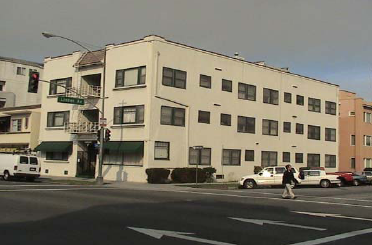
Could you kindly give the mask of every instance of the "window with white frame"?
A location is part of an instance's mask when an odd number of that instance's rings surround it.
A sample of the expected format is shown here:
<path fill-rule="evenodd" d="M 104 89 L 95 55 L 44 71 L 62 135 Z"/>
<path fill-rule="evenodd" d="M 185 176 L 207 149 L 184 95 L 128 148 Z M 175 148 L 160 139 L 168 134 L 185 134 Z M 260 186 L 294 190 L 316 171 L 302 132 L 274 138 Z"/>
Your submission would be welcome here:
<path fill-rule="evenodd" d="M 139 105 L 137 106 L 133 106 L 115 107 L 114 110 L 114 124 L 140 124 L 144 123 L 144 107 L 143 105 Z"/>
<path fill-rule="evenodd" d="M 320 140 L 320 126 L 318 126 L 308 125 L 308 139 Z"/>
<path fill-rule="evenodd" d="M 262 122 L 262 134 L 265 135 L 278 136 L 278 121 L 273 120 L 263 119 Z"/>
<path fill-rule="evenodd" d="M 350 159 L 350 165 L 352 169 L 355 169 L 356 167 L 356 162 L 354 157 Z"/>
<path fill-rule="evenodd" d="M 276 90 L 265 88 L 263 90 L 263 103 L 271 104 L 276 105 L 280 104 L 279 103 L 279 92 Z"/>
<path fill-rule="evenodd" d="M 332 128 L 325 128 L 325 141 L 331 141 L 335 142 L 336 140 L 336 129 Z"/>
<path fill-rule="evenodd" d="M 308 111 L 317 112 L 321 112 L 321 100 L 319 99 L 312 98 L 308 98 Z"/>
<path fill-rule="evenodd" d="M 337 106 L 335 102 L 326 101 L 325 104 L 325 113 L 328 114 L 332 115 L 336 115 Z"/>
<path fill-rule="evenodd" d="M 66 88 L 71 88 L 72 84 L 72 79 L 70 76 L 69 78 L 65 78 L 59 79 L 51 80 L 49 86 L 49 95 L 65 94 L 66 92 Z"/>
<path fill-rule="evenodd" d="M 255 132 L 255 118 L 250 117 L 238 116 L 238 119 L 237 132 L 244 133 L 250 133 L 254 134 Z"/>
<path fill-rule="evenodd" d="M 222 91 L 231 92 L 232 92 L 232 81 L 230 80 L 222 79 Z"/>
<path fill-rule="evenodd" d="M 189 164 L 192 165 L 211 165 L 211 148 L 193 149 L 195 148 L 190 147 L 189 150 Z"/>
<path fill-rule="evenodd" d="M 207 76 L 207 75 L 200 74 L 200 87 L 209 88 L 211 88 L 211 76 Z"/>
<path fill-rule="evenodd" d="M 210 124 L 210 112 L 208 111 L 203 111 L 199 110 L 198 113 L 198 121 L 199 123 L 203 123 Z"/>
<path fill-rule="evenodd" d="M 372 136 L 366 135 L 364 135 L 364 146 L 371 146 L 371 140 Z"/>
<path fill-rule="evenodd" d="M 12 119 L 12 132 L 21 132 L 22 130 L 22 119 Z"/>
<path fill-rule="evenodd" d="M 233 149 L 223 149 L 223 152 L 222 165 L 228 165 L 237 166 L 241 165 L 241 150 Z"/>
<path fill-rule="evenodd" d="M 226 126 L 231 126 L 231 115 L 229 114 L 222 114 L 221 112 L 220 119 L 220 124 Z"/>
<path fill-rule="evenodd" d="M 364 122 L 369 123 L 371 123 L 371 113 L 364 112 Z"/>
<path fill-rule="evenodd" d="M 140 66 L 142 67 L 137 67 L 133 68 L 118 70 L 116 71 L 115 86 L 116 88 L 121 87 L 133 86 L 136 85 L 145 84 L 146 80 L 146 67 L 144 66 Z"/>
<path fill-rule="evenodd" d="M 48 112 L 47 117 L 47 127 L 62 127 L 67 123 L 69 122 L 69 111 L 61 111 L 57 112 Z"/>
<path fill-rule="evenodd" d="M 5 86 L 6 82 L 4 81 L 0 81 L 0 91 L 5 91 Z"/>
<path fill-rule="evenodd" d="M 365 168 L 371 168 L 372 166 L 372 158 L 364 158 L 364 162 Z"/>
<path fill-rule="evenodd" d="M 20 75 L 26 76 L 24 75 L 26 75 L 26 68 L 22 67 L 17 67 L 17 73 L 15 74 Z"/>
<path fill-rule="evenodd" d="M 356 136 L 355 135 L 351 135 L 350 140 L 350 142 L 351 146 L 355 146 L 356 142 Z"/>
<path fill-rule="evenodd" d="M 169 160 L 170 147 L 170 143 L 168 142 L 164 142 L 156 141 L 155 144 L 154 152 L 154 156 L 155 160 Z"/>
<path fill-rule="evenodd" d="M 69 153 L 70 152 L 46 152 L 46 160 L 55 160 L 68 161 Z"/>
<path fill-rule="evenodd" d="M 325 157 L 325 167 L 328 168 L 336 168 L 336 155 L 330 155 L 326 154 Z"/>
<path fill-rule="evenodd" d="M 307 167 L 320 167 L 320 154 L 313 154 L 309 153 L 308 155 L 307 153 Z"/>
<path fill-rule="evenodd" d="M 177 88 L 186 89 L 186 81 L 187 73 L 184 71 L 174 69 L 165 67 L 163 67 L 163 74 L 162 83 L 163 85 Z"/>

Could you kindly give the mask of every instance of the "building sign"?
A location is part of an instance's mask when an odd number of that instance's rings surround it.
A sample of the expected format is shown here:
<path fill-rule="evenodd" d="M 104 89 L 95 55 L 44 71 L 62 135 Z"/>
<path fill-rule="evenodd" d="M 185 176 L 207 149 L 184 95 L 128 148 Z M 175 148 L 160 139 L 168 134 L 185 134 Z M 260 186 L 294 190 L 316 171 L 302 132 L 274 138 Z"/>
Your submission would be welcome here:
<path fill-rule="evenodd" d="M 68 97 L 63 96 L 59 96 L 57 100 L 57 102 L 62 103 L 75 104 L 80 105 L 84 105 L 85 103 L 84 104 L 84 99 Z"/>

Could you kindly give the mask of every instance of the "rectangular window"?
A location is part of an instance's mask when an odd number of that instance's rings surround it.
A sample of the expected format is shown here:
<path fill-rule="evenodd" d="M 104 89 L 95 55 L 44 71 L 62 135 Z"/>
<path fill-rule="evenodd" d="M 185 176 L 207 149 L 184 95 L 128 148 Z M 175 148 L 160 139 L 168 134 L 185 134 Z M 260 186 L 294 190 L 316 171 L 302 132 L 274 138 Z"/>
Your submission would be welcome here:
<path fill-rule="evenodd" d="M 239 166 L 241 165 L 241 150 L 229 149 L 223 149 L 223 152 L 222 165 L 226 165 Z"/>
<path fill-rule="evenodd" d="M 364 146 L 371 146 L 371 136 L 365 135 L 364 136 Z"/>
<path fill-rule="evenodd" d="M 291 122 L 284 122 L 283 125 L 283 132 L 290 133 L 291 133 Z"/>
<path fill-rule="evenodd" d="M 308 111 L 317 112 L 321 112 L 321 100 L 319 99 L 312 98 L 308 98 Z"/>
<path fill-rule="evenodd" d="M 268 135 L 277 136 L 278 134 L 278 121 L 271 120 L 265 119 L 263 119 L 262 122 L 262 134 L 264 135 Z"/>
<path fill-rule="evenodd" d="M 336 155 L 330 155 L 326 154 L 325 157 L 325 167 L 328 168 L 336 168 Z"/>
<path fill-rule="evenodd" d="M 246 133 L 250 133 L 254 134 L 255 132 L 255 118 L 240 116 L 238 116 L 238 121 L 237 132 Z"/>
<path fill-rule="evenodd" d="M 295 153 L 295 163 L 303 163 L 303 153 Z"/>
<path fill-rule="evenodd" d="M 285 162 L 290 162 L 290 152 L 283 152 L 282 158 L 283 156 L 282 161 Z"/>
<path fill-rule="evenodd" d="M 147 67 L 144 66 L 140 67 L 130 68 L 128 69 L 116 70 L 115 85 L 116 89 L 118 87 L 124 87 L 145 84 L 146 80 L 146 68 Z"/>
<path fill-rule="evenodd" d="M 308 125 L 308 139 L 320 140 L 320 126 L 318 126 Z"/>
<path fill-rule="evenodd" d="M 210 112 L 206 111 L 200 111 L 199 109 L 198 114 L 198 121 L 199 123 L 203 123 L 210 124 Z"/>
<path fill-rule="evenodd" d="M 227 126 L 231 126 L 231 115 L 229 114 L 221 114 L 221 116 L 220 121 L 221 125 Z"/>
<path fill-rule="evenodd" d="M 222 91 L 232 92 L 232 81 L 230 80 L 222 79 Z"/>
<path fill-rule="evenodd" d="M 304 96 L 298 95 L 296 97 L 296 104 L 298 105 L 302 105 L 303 107 L 304 103 Z"/>
<path fill-rule="evenodd" d="M 336 129 L 330 128 L 325 128 L 325 141 L 331 141 L 336 142 Z"/>
<path fill-rule="evenodd" d="M 296 123 L 296 134 L 304 134 L 304 125 L 299 123 Z"/>
<path fill-rule="evenodd" d="M 0 91 L 5 91 L 5 86 L 6 82 L 5 81 L 1 81 L 0 79 Z"/>
<path fill-rule="evenodd" d="M 157 160 L 169 160 L 170 147 L 170 143 L 168 142 L 163 142 L 157 141 L 155 142 L 154 153 L 154 159 Z"/>
<path fill-rule="evenodd" d="M 163 85 L 177 88 L 186 89 L 186 83 L 187 73 L 184 71 L 174 69 L 165 67 L 163 67 L 163 74 L 162 83 Z"/>
<path fill-rule="evenodd" d="M 26 68 L 22 67 L 17 67 L 17 75 L 21 75 L 25 76 L 26 72 Z"/>
<path fill-rule="evenodd" d="M 209 88 L 211 88 L 211 76 L 207 76 L 207 75 L 200 74 L 200 87 Z"/>
<path fill-rule="evenodd" d="M 364 122 L 369 123 L 371 123 L 371 113 L 368 113 L 364 112 Z"/>
<path fill-rule="evenodd" d="M 351 135 L 351 136 L 350 140 L 351 146 L 355 146 L 356 140 L 355 135 Z"/>
<path fill-rule="evenodd" d="M 277 90 L 267 89 L 269 88 L 264 88 L 263 91 L 263 103 L 265 103 L 277 105 L 279 104 L 279 92 Z"/>
<path fill-rule="evenodd" d="M 22 130 L 22 119 L 12 119 L 12 132 L 21 132 Z"/>
<path fill-rule="evenodd" d="M 355 112 L 353 111 L 349 111 L 349 116 L 355 116 Z"/>
<path fill-rule="evenodd" d="M 177 108 L 165 106 L 162 106 L 161 109 L 161 122 L 159 122 L 163 125 L 186 126 L 185 125 L 185 109 L 181 108 Z"/>
<path fill-rule="evenodd" d="M 256 99 L 256 86 L 242 83 L 239 83 L 238 86 L 238 98 L 241 99 L 255 101 Z"/>
<path fill-rule="evenodd" d="M 332 115 L 336 115 L 336 113 L 337 107 L 335 102 L 326 101 L 325 104 L 325 113 L 328 114 Z"/>
<path fill-rule="evenodd" d="M 271 151 L 262 151 L 261 154 L 261 165 L 262 167 L 277 166 L 277 152 Z"/>
<path fill-rule="evenodd" d="M 57 160 L 68 161 L 68 157 L 69 153 L 67 152 L 46 152 L 46 160 Z"/>
<path fill-rule="evenodd" d="M 140 124 L 144 123 L 144 108 L 143 104 L 138 106 L 134 106 L 116 107 L 114 109 L 114 124 Z"/>
<path fill-rule="evenodd" d="M 320 154 L 308 154 L 307 157 L 307 167 L 320 167 Z"/>
<path fill-rule="evenodd" d="M 51 80 L 49 86 L 49 95 L 52 95 L 65 94 L 67 89 L 72 87 L 72 78 L 70 77 L 66 78 Z"/>
<path fill-rule="evenodd" d="M 25 120 L 25 129 L 28 129 L 29 123 L 29 117 L 26 117 Z"/>
<path fill-rule="evenodd" d="M 372 166 L 372 159 L 370 158 L 364 158 L 364 162 L 365 168 L 371 168 Z"/>
<path fill-rule="evenodd" d="M 355 170 L 356 166 L 355 158 L 351 158 L 350 161 L 350 165 L 353 170 L 354 168 Z"/>
<path fill-rule="evenodd" d="M 211 148 L 195 149 L 194 150 L 191 146 L 189 149 L 189 164 L 192 165 L 211 165 Z"/>
<path fill-rule="evenodd" d="M 67 124 L 69 121 L 69 111 L 61 111 L 59 112 L 48 112 L 47 117 L 47 127 L 64 127 L 66 122 Z"/>
<path fill-rule="evenodd" d="M 292 101 L 292 94 L 287 92 L 284 92 L 284 102 L 287 103 L 291 103 Z"/>
<path fill-rule="evenodd" d="M 254 150 L 245 150 L 245 161 L 254 161 Z"/>

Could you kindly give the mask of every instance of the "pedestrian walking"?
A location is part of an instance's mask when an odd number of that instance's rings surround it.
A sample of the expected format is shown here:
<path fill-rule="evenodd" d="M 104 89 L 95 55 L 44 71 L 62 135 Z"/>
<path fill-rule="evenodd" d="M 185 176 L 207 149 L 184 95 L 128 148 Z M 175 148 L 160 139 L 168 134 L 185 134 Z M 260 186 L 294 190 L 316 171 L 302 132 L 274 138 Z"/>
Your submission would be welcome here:
<path fill-rule="evenodd" d="M 284 191 L 282 195 L 282 198 L 286 199 L 288 198 L 295 199 L 296 197 L 291 188 L 292 181 L 295 182 L 294 174 L 293 174 L 291 165 L 287 164 L 289 165 L 284 166 L 286 167 L 286 170 L 283 175 L 282 184 L 285 186 Z"/>

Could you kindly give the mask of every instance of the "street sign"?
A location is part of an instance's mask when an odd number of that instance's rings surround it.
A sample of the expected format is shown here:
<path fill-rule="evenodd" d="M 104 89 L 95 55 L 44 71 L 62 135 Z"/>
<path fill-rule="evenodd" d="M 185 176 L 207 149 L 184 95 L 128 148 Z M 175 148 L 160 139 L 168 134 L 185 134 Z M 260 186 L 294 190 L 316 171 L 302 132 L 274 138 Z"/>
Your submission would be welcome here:
<path fill-rule="evenodd" d="M 106 127 L 107 125 L 107 118 L 100 118 L 99 123 L 101 128 L 102 127 Z"/>
<path fill-rule="evenodd" d="M 57 102 L 62 103 L 75 104 L 80 105 L 84 105 L 84 99 L 76 98 L 61 96 L 59 96 L 57 100 Z"/>

